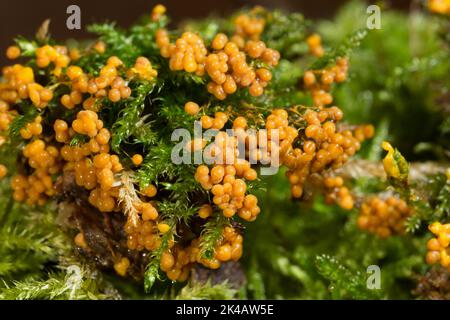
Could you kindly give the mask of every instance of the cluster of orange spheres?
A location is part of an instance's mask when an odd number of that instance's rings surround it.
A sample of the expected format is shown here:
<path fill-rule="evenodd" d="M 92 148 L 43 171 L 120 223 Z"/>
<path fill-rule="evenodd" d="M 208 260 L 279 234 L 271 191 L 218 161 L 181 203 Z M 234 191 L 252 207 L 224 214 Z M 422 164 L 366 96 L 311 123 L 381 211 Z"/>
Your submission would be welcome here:
<path fill-rule="evenodd" d="M 194 178 L 201 184 L 204 189 L 210 190 L 213 196 L 213 203 L 221 209 L 224 216 L 228 218 L 232 217 L 237 213 L 243 219 L 249 221 L 253 221 L 259 213 L 260 209 L 257 205 L 257 198 L 252 195 L 246 195 L 247 186 L 244 180 L 236 177 L 244 177 L 250 181 L 256 179 L 257 175 L 255 170 L 251 168 L 247 161 L 243 160 L 243 162 L 232 165 L 214 165 L 210 171 L 207 166 L 203 165 L 198 167 Z M 199 215 L 203 217 L 208 217 L 211 213 L 209 206 L 200 208 Z"/>
<path fill-rule="evenodd" d="M 64 169 L 64 173 L 73 172 L 75 177 L 76 184 L 90 191 L 89 202 L 103 212 L 108 212 L 119 210 L 117 206 L 117 201 L 119 189 L 114 185 L 115 181 L 115 175 L 123 170 L 123 167 L 118 156 L 109 154 L 109 146 L 110 134 L 109 130 L 103 127 L 103 123 L 98 117 L 96 112 L 88 110 L 82 110 L 77 113 L 77 117 L 72 123 L 70 129 L 66 121 L 59 119 L 54 122 L 55 138 L 58 142 L 64 143 L 61 149 L 61 156 L 66 162 Z M 90 140 L 80 145 L 70 146 L 70 138 L 75 134 L 87 136 Z"/>
<path fill-rule="evenodd" d="M 172 228 L 167 224 L 158 220 L 159 216 L 158 212 L 154 205 L 150 202 L 146 202 L 140 200 L 133 203 L 133 208 L 138 214 L 138 219 L 133 220 L 129 216 L 124 227 L 125 232 L 127 236 L 127 249 L 139 251 L 145 250 L 152 251 L 160 247 L 161 243 L 161 236 L 169 231 Z M 130 265 L 128 258 L 123 257 L 115 263 L 114 268 L 119 275 L 125 276 Z M 156 186 L 150 185 L 140 191 L 140 195 L 147 197 L 154 197 L 157 192 Z M 174 243 L 172 239 L 169 243 L 169 247 L 173 247 Z"/>
<path fill-rule="evenodd" d="M 242 248 L 243 238 L 233 227 L 225 227 L 222 232 L 222 238 L 216 246 L 213 259 L 205 259 L 202 255 L 199 238 L 193 239 L 188 246 L 184 247 L 174 242 L 173 239 L 169 240 L 167 249 L 162 254 L 160 258 L 160 269 L 164 272 L 170 280 L 182 282 L 187 280 L 192 266 L 196 263 L 200 263 L 209 268 L 216 269 L 220 267 L 220 263 L 232 260 L 235 261 L 239 260 L 242 255 Z M 134 225 L 128 222 L 125 227 L 125 230 L 128 235 L 128 247 L 132 250 L 136 250 L 140 251 L 146 249 L 151 251 L 160 247 L 161 243 L 161 235 L 168 230 L 169 226 L 163 223 L 156 224 L 154 221 L 141 221 Z M 121 258 L 115 263 L 114 267 L 117 273 L 123 276 L 125 275 L 130 265 L 128 258 Z"/>
<path fill-rule="evenodd" d="M 374 129 L 372 125 L 363 126 L 364 130 L 364 135 L 360 141 L 354 136 L 352 130 L 347 130 L 339 131 L 335 124 L 342 119 L 343 113 L 339 108 L 335 107 L 321 109 L 319 112 L 312 111 L 308 111 L 303 118 L 308 122 L 304 132 L 307 139 L 303 145 L 304 158 L 309 160 L 308 153 L 311 157 L 310 168 L 311 172 L 318 172 L 328 167 L 338 168 L 344 163 L 360 149 L 360 145 L 363 140 L 373 137 Z"/>
<path fill-rule="evenodd" d="M 151 62 L 145 57 L 140 56 L 136 60 L 134 66 L 127 71 L 127 77 L 130 78 L 137 77 L 141 79 L 149 81 L 154 79 L 158 74 L 156 70 L 154 69 L 153 68 Z M 121 93 L 122 95 L 122 90 Z"/>
<path fill-rule="evenodd" d="M 72 123 L 72 127 L 75 132 L 79 134 L 86 135 L 92 138 L 96 137 L 99 132 L 103 127 L 103 123 L 98 117 L 97 113 L 93 111 L 88 110 L 84 110 L 77 113 L 77 117 Z"/>
<path fill-rule="evenodd" d="M 170 70 L 179 71 L 183 70 L 190 73 L 194 73 L 200 76 L 204 76 L 206 72 L 211 80 L 207 85 L 207 90 L 219 100 L 223 100 L 229 95 L 235 93 L 239 87 L 248 87 L 251 96 L 260 96 L 273 76 L 268 68 L 255 69 L 247 63 L 247 55 L 251 58 L 260 60 L 270 67 L 277 65 L 280 58 L 279 52 L 266 47 L 265 43 L 257 39 L 264 28 L 264 19 L 250 16 L 244 14 L 237 17 L 235 21 L 236 33 L 230 40 L 224 33 L 218 33 L 211 42 L 211 52 L 209 52 L 202 39 L 196 34 L 192 32 L 185 32 L 172 44 L 167 30 L 159 29 L 156 34 L 156 42 L 162 56 L 169 59 Z"/>
<path fill-rule="evenodd" d="M 39 136 L 42 132 L 43 128 L 41 122 L 42 122 L 42 118 L 41 116 L 37 116 L 34 120 L 35 121 L 26 124 L 25 127 L 21 128 L 19 132 L 20 132 L 21 137 L 27 140 L 32 138 L 34 136 Z"/>
<path fill-rule="evenodd" d="M 75 175 L 77 184 L 84 187 L 88 190 L 92 190 L 89 197 L 89 202 L 103 212 L 110 212 L 116 209 L 116 198 L 118 198 L 118 188 L 114 187 L 115 177 L 114 175 L 122 170 L 122 166 L 117 156 L 106 153 L 100 153 L 94 156 L 92 163 L 82 159 L 79 163 L 75 163 Z"/>
<path fill-rule="evenodd" d="M 36 49 L 36 63 L 39 68 L 46 68 L 52 63 L 54 67 L 53 71 L 53 75 L 60 76 L 64 67 L 65 69 L 69 64 L 71 60 L 68 53 L 68 49 L 64 46 L 55 46 L 45 45 Z"/>
<path fill-rule="evenodd" d="M 41 109 L 46 107 L 49 101 L 53 98 L 53 93 L 51 89 L 45 88 L 39 84 L 35 83 L 31 83 L 27 85 L 27 91 L 24 91 L 23 95 L 19 94 L 21 98 L 26 96 L 28 90 L 28 96 L 35 106 Z"/>
<path fill-rule="evenodd" d="M 427 244 L 428 252 L 426 256 L 426 260 L 428 264 L 434 264 L 439 263 L 450 271 L 450 253 L 449 249 L 450 241 L 450 223 L 446 224 L 442 224 L 439 222 L 434 222 L 429 226 L 429 230 L 435 235 L 435 238 L 430 239 Z"/>
<path fill-rule="evenodd" d="M 228 226 L 223 229 L 222 234 L 222 238 L 216 246 L 214 256 L 212 259 L 205 259 L 201 257 L 201 251 L 199 247 L 199 239 L 194 239 L 188 251 L 195 261 L 202 264 L 207 267 L 213 269 L 218 269 L 222 262 L 232 261 L 236 261 L 240 259 L 242 255 L 243 238 L 236 229 L 230 226 Z"/>
<path fill-rule="evenodd" d="M 242 255 L 242 251 L 243 237 L 239 234 L 235 228 L 229 226 L 225 227 L 222 233 L 223 237 L 221 242 L 216 246 L 215 254 L 215 258 L 219 261 L 224 262 L 231 260 L 236 261 L 240 259 Z"/>
<path fill-rule="evenodd" d="M 7 131 L 16 114 L 16 111 L 12 110 L 9 109 L 9 105 L 7 102 L 0 100 L 0 133 L 3 132 Z M 6 166 L 2 164 L 0 164 L 0 179 L 4 178 L 7 174 L 8 170 Z M 0 135 L 0 148 L 6 141 L 6 137 L 2 135 Z"/>
<path fill-rule="evenodd" d="M 9 105 L 7 102 L 0 100 L 0 132 L 2 132 L 8 130 L 11 123 L 17 113 L 16 111 L 9 109 Z M 2 140 L 1 141 L 0 146 L 4 143 L 5 139 L 3 136 L 0 136 Z"/>
<path fill-rule="evenodd" d="M 407 218 L 412 215 L 412 210 L 404 200 L 391 196 L 384 200 L 378 197 L 374 197 L 368 200 L 361 205 L 360 212 L 357 221 L 357 226 L 361 229 L 377 235 L 381 238 L 386 238 L 392 235 L 401 234 L 405 233 L 405 223 Z"/>
<path fill-rule="evenodd" d="M 336 169 L 340 167 L 353 155 L 360 149 L 360 145 L 363 140 L 372 137 L 374 133 L 374 129 L 372 125 L 363 126 L 363 135 L 361 141 L 353 135 L 352 131 L 348 130 L 339 131 L 336 127 L 336 123 L 342 119 L 344 113 L 336 106 L 328 108 L 322 108 L 318 111 L 309 110 L 303 116 L 306 126 L 304 133 L 304 139 L 301 147 L 293 148 L 292 143 L 295 136 L 293 131 L 292 137 L 281 143 L 283 144 L 280 154 L 281 162 L 290 169 L 286 173 L 291 185 L 291 192 L 293 197 L 298 198 L 303 194 L 303 183 L 308 176 L 313 173 L 319 173 L 329 168 Z M 342 192 L 342 199 L 346 201 L 344 207 L 350 207 L 351 201 L 344 189 Z"/>
<path fill-rule="evenodd" d="M 41 85 L 35 82 L 35 78 L 33 69 L 29 67 L 25 67 L 19 64 L 3 68 L 3 76 L 6 81 L 6 85 L 2 89 L 0 93 L 0 100 L 10 103 L 15 103 L 21 99 L 30 99 L 31 101 L 36 107 L 41 109 L 46 107 L 48 103 L 53 97 L 53 93 L 51 89 L 45 88 Z"/>
<path fill-rule="evenodd" d="M 192 263 L 191 258 L 189 254 L 189 249 L 184 248 L 180 246 L 174 246 L 163 253 L 161 257 L 160 264 L 160 269 L 165 272 L 168 278 L 173 281 L 177 281 L 182 282 L 187 280 L 189 275 Z"/>
<path fill-rule="evenodd" d="M 55 195 L 55 191 L 53 181 L 51 176 L 60 172 L 61 170 L 61 164 L 59 160 L 59 150 L 55 147 L 47 144 L 42 140 L 38 139 L 27 144 L 23 150 L 24 157 L 28 159 L 29 166 L 35 170 L 30 176 L 18 175 L 14 176 L 11 182 L 12 189 L 14 190 L 13 196 L 16 201 L 26 201 L 27 204 L 32 205 L 36 204 L 43 205 L 48 197 Z"/>
<path fill-rule="evenodd" d="M 71 131 L 67 123 L 63 120 L 57 119 L 55 122 L 53 127 L 55 132 L 55 140 L 59 142 L 66 143 L 68 143 L 70 138 L 75 134 L 72 128 L 72 130 Z"/>
<path fill-rule="evenodd" d="M 373 136 L 374 132 L 373 126 L 369 125 L 357 127 L 354 134 L 351 130 L 338 131 L 335 123 L 342 121 L 343 113 L 338 107 L 322 108 L 317 111 L 308 110 L 302 117 L 306 125 L 301 146 L 297 148 L 293 146 L 300 133 L 295 127 L 289 125 L 288 111 L 281 109 L 274 109 L 265 122 L 265 127 L 268 131 L 265 139 L 245 133 L 247 122 L 244 117 L 237 117 L 233 123 L 233 128 L 237 133 L 237 139 L 227 136 L 225 132 L 219 132 L 216 136 L 215 144 L 219 146 L 215 153 L 223 156 L 223 163 L 230 163 L 228 156 L 236 157 L 238 153 L 236 146 L 238 141 L 246 143 L 246 156 L 257 161 L 267 157 L 269 153 L 262 153 L 262 149 L 256 150 L 248 149 L 254 139 L 260 147 L 265 146 L 267 150 L 271 142 L 271 130 L 277 130 L 279 141 L 278 147 L 280 162 L 288 168 L 287 174 L 291 187 L 292 196 L 298 198 L 302 196 L 304 182 L 310 174 L 322 172 L 328 168 L 336 169 L 343 165 L 360 147 L 361 142 Z M 205 190 L 211 190 L 214 196 L 213 202 L 224 210 L 225 216 L 233 216 L 236 211 L 235 205 L 229 208 L 222 202 L 229 203 L 232 199 L 232 188 L 226 184 L 236 170 L 236 175 L 250 181 L 257 179 L 257 174 L 248 161 L 240 159 L 231 166 L 216 165 L 210 169 L 206 166 L 198 166 L 195 178 Z M 336 185 L 339 190 L 331 188 L 336 191 L 336 202 L 345 209 L 351 209 L 354 204 L 353 198 L 347 188 Z M 203 128 L 212 128 L 221 129 L 227 121 L 226 115 L 222 121 L 221 114 L 217 115 L 214 119 L 204 115 L 201 119 Z M 255 218 L 255 214 L 249 215 L 247 210 L 240 209 L 245 220 L 251 220 Z M 225 181 L 225 190 L 223 185 L 216 186 L 221 180 Z M 254 212 L 258 212 L 259 208 L 255 207 Z M 239 197 L 237 203 L 241 203 Z"/>
<path fill-rule="evenodd" d="M 79 185 L 90 191 L 89 202 L 103 212 L 110 212 L 116 209 L 116 200 L 119 190 L 113 186 L 115 179 L 114 175 L 122 170 L 122 166 L 117 156 L 106 153 L 99 153 L 94 156 L 92 160 L 85 158 L 91 154 L 85 155 L 81 147 L 73 147 L 65 145 L 61 151 L 63 157 L 67 162 L 64 170 L 73 170 L 75 177 L 75 182 Z"/>
<path fill-rule="evenodd" d="M 228 120 L 228 116 L 223 112 L 219 112 L 221 111 L 215 113 L 214 117 L 212 117 L 205 115 L 200 118 L 201 123 L 203 129 L 214 129 L 219 130 L 223 128 L 227 122 Z"/>
<path fill-rule="evenodd" d="M 313 34 L 306 39 L 306 40 L 309 50 L 309 52 L 313 55 L 317 57 L 319 57 L 323 56 L 324 52 L 324 50 L 321 44 L 321 39 L 320 35 L 316 34 Z"/>
<path fill-rule="evenodd" d="M 194 239 L 186 248 L 179 245 L 169 245 L 169 249 L 162 254 L 160 262 L 160 269 L 165 272 L 167 276 L 170 280 L 183 282 L 188 279 L 190 269 L 194 263 L 199 263 L 211 269 L 218 269 L 222 262 L 233 261 L 239 260 L 242 255 L 242 250 L 243 238 L 236 229 L 230 226 L 228 226 L 223 229 L 221 239 L 215 248 L 214 257 L 207 259 L 203 257 L 203 253 L 200 247 L 200 238 Z"/>
<path fill-rule="evenodd" d="M 324 186 L 326 189 L 326 194 L 325 201 L 330 204 L 336 203 L 342 208 L 346 210 L 351 210 L 354 205 L 354 199 L 350 192 L 348 188 L 344 186 L 344 181 L 342 177 L 336 176 L 338 177 L 326 177 L 323 182 Z"/>
<path fill-rule="evenodd" d="M 123 63 L 117 56 L 112 56 L 108 58 L 106 65 L 101 68 L 98 77 L 91 77 L 84 73 L 81 67 L 72 65 L 67 68 L 66 73 L 71 82 L 71 93 L 65 94 L 61 97 L 61 104 L 68 109 L 72 109 L 82 103 L 84 108 L 88 110 L 93 110 L 97 111 L 98 106 L 96 104 L 97 99 L 106 97 L 112 102 L 117 102 L 123 99 L 127 99 L 131 94 L 131 90 L 128 86 L 126 80 L 120 76 L 118 69 L 123 67 Z M 139 68 L 134 67 L 127 71 L 130 76 L 139 72 L 148 78 L 148 63 L 152 72 L 150 63 L 147 58 L 140 57 L 136 62 Z M 84 99 L 83 94 L 90 94 L 88 98 Z"/>
<path fill-rule="evenodd" d="M 255 7 L 249 14 L 245 13 L 239 15 L 234 19 L 235 29 L 236 35 L 254 40 L 258 40 L 262 32 L 264 31 L 265 23 L 266 22 L 264 18 L 257 15 L 257 11 L 261 8 Z"/>
<path fill-rule="evenodd" d="M 200 165 L 196 171 L 195 178 L 205 190 L 210 190 L 213 196 L 213 203 L 222 210 L 224 216 L 229 218 L 234 216 L 236 213 L 243 219 L 249 221 L 253 221 L 259 213 L 260 209 L 257 205 L 257 198 L 252 195 L 246 195 L 247 186 L 244 180 L 252 181 L 257 179 L 257 173 L 255 169 L 251 168 L 250 162 L 241 158 L 238 159 L 238 137 L 229 137 L 225 131 L 220 131 L 215 135 L 215 139 L 211 149 L 211 153 L 215 160 L 215 164 L 210 168 L 205 165 Z M 222 113 L 216 113 L 216 117 L 213 119 L 206 116 L 202 120 L 203 128 L 214 128 L 221 129 L 227 121 L 227 116 Z M 244 117 L 237 117 L 233 123 L 233 129 L 244 129 L 247 125 Z M 210 215 L 211 208 L 207 206 L 200 209 L 199 215 L 206 218 Z M 246 139 L 245 130 L 240 138 Z"/>
<path fill-rule="evenodd" d="M 9 129 L 10 124 L 13 120 L 15 116 L 16 112 L 14 110 L 10 110 L 9 108 L 9 104 L 7 102 L 0 100 L 0 133 L 5 132 Z M 0 179 L 4 178 L 7 174 L 8 170 L 6 166 L 2 164 L 0 164 Z M 1 135 L 0 136 L 0 147 L 7 141 L 5 136 Z"/>
<path fill-rule="evenodd" d="M 156 212 L 151 214 L 153 215 L 152 220 L 148 219 L 147 215 L 144 220 L 144 214 L 141 221 L 139 220 L 134 224 L 129 221 L 125 224 L 125 231 L 127 235 L 127 246 L 130 250 L 134 250 L 141 251 L 145 249 L 151 251 L 159 247 L 161 243 L 160 235 L 156 221 L 156 217 L 158 217 L 158 213 Z M 142 210 L 148 210 L 147 208 Z"/>
<path fill-rule="evenodd" d="M 249 87 L 249 93 L 253 96 L 259 96 L 263 94 L 264 88 L 272 78 L 271 72 L 266 68 L 255 69 L 247 63 L 247 55 L 252 58 L 261 60 L 269 66 L 277 66 L 280 56 L 278 51 L 268 48 L 263 41 L 258 41 L 250 40 L 246 42 L 238 36 L 229 41 L 227 36 L 221 32 L 214 37 L 211 47 L 215 51 L 208 55 L 205 68 L 211 80 L 207 86 L 208 92 L 212 93 L 217 99 L 221 100 L 225 99 L 227 95 L 234 93 L 238 87 Z M 239 47 L 240 41 L 244 44 L 243 48 Z"/>
<path fill-rule="evenodd" d="M 279 146 L 279 156 L 280 164 L 284 165 L 289 169 L 286 173 L 287 176 L 291 185 L 291 193 L 293 197 L 300 198 L 303 192 L 302 186 L 303 182 L 303 178 L 296 179 L 296 175 L 293 170 L 296 168 L 296 160 L 293 154 L 294 151 L 293 146 L 294 140 L 298 137 L 299 133 L 295 127 L 289 125 L 289 116 L 287 111 L 282 109 L 275 109 L 267 118 L 265 122 L 265 127 L 268 131 L 268 135 L 274 130 L 278 130 Z M 267 137 L 271 139 L 271 136 Z"/>
<path fill-rule="evenodd" d="M 192 32 L 185 32 L 176 40 L 175 44 L 171 43 L 167 30 L 163 29 L 159 29 L 156 34 L 156 42 L 160 50 L 161 55 L 166 58 L 169 58 L 169 68 L 174 71 L 179 71 L 183 70 L 190 73 L 195 73 L 200 76 L 204 76 L 205 62 L 207 54 L 207 49 L 202 40 L 198 35 Z"/>
<path fill-rule="evenodd" d="M 336 65 L 323 70 L 309 70 L 304 73 L 303 80 L 306 89 L 310 91 L 313 99 L 314 105 L 319 106 L 330 105 L 333 101 L 333 96 L 329 93 L 333 83 L 340 83 L 344 82 L 347 78 L 348 66 L 348 60 L 345 58 L 340 58 L 336 60 Z"/>
<path fill-rule="evenodd" d="M 259 144 L 269 144 L 272 138 L 270 134 L 272 130 L 278 130 L 280 163 L 288 168 L 287 174 L 291 187 L 292 196 L 298 198 L 302 196 L 304 183 L 307 177 L 314 173 L 320 173 L 329 168 L 336 169 L 343 165 L 359 148 L 362 141 L 373 136 L 374 130 L 370 125 L 356 128 L 357 137 L 349 130 L 337 131 L 335 123 L 342 119 L 343 115 L 342 111 L 336 107 L 323 108 L 318 111 L 309 110 L 301 117 L 307 126 L 304 131 L 302 144 L 298 147 L 294 147 L 294 143 L 299 135 L 299 131 L 294 127 L 289 125 L 289 115 L 287 111 L 282 109 L 275 109 L 266 119 L 265 126 L 268 130 L 266 140 L 257 139 Z M 195 177 L 205 190 L 210 190 L 213 196 L 213 203 L 221 209 L 226 217 L 232 217 L 237 212 L 240 217 L 249 221 L 253 221 L 259 212 L 256 196 L 248 195 L 244 196 L 247 189 L 243 179 L 236 179 L 235 176 L 251 181 L 257 178 L 257 174 L 248 161 L 240 159 L 232 165 L 225 165 L 217 164 L 210 168 L 204 165 L 198 166 Z M 343 181 L 339 177 L 335 181 L 329 178 L 327 182 L 328 188 L 334 192 L 332 196 L 338 204 L 345 209 L 351 209 L 354 205 L 354 201 L 348 189 L 342 185 Z M 225 132 L 218 132 L 215 143 L 219 145 L 218 153 L 224 157 L 223 163 L 228 163 L 226 156 L 236 156 L 235 143 L 234 137 L 227 137 Z M 238 130 L 247 128 L 247 120 L 243 117 L 237 117 L 233 123 L 233 129 Z M 209 205 L 201 208 L 198 214 L 202 217 L 210 217 L 212 210 Z M 237 140 L 243 137 L 247 147 L 254 136 L 243 133 L 238 136 Z M 256 154 L 253 158 L 259 160 L 263 158 L 264 154 Z M 249 157 L 252 150 L 247 150 Z M 206 129 L 211 125 L 209 120 Z"/>
<path fill-rule="evenodd" d="M 156 217 L 152 220 L 143 218 L 132 223 L 129 219 L 124 227 L 124 229 L 127 235 L 127 247 L 131 250 L 141 251 L 145 249 L 151 251 L 160 247 L 161 243 L 161 236 L 170 230 L 170 226 L 165 223 L 158 223 L 154 221 L 158 215 L 156 211 Z M 130 265 L 129 259 L 125 257 L 121 257 L 114 263 L 114 268 L 119 275 L 125 276 Z M 169 244 L 170 248 L 174 246 L 174 241 L 170 239 Z M 143 206 L 152 204 L 143 202 L 138 204 Z M 145 208 L 140 210 L 146 210 Z"/>
<path fill-rule="evenodd" d="M 286 137 L 294 135 L 295 128 L 283 127 L 277 127 L 278 123 L 271 120 L 274 119 L 280 119 L 279 115 L 285 116 L 287 117 L 287 112 L 282 109 L 272 110 L 272 115 L 269 115 L 265 124 L 267 126 L 259 130 L 247 130 L 248 125 L 247 118 L 240 116 L 234 118 L 232 128 L 237 138 L 238 144 L 245 145 L 245 155 L 251 163 L 259 163 L 269 164 L 272 166 L 277 166 L 280 164 L 275 159 L 271 159 L 272 151 L 276 154 L 279 149 L 278 142 L 272 140 L 277 137 L 277 132 L 280 140 L 285 140 Z M 244 171 L 244 177 L 249 181 L 253 175 L 251 170 L 247 171 Z M 283 118 L 282 123 L 287 126 L 287 118 Z M 238 154 L 239 150 L 235 153 Z"/>

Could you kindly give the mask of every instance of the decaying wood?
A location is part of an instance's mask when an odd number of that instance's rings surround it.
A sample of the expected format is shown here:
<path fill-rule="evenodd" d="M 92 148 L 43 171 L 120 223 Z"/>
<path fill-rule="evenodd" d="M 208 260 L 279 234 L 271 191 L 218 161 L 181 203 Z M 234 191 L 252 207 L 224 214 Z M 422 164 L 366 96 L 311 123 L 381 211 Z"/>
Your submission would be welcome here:
<path fill-rule="evenodd" d="M 210 281 L 212 285 L 223 283 L 225 280 L 229 284 L 231 288 L 236 289 L 240 289 L 246 282 L 246 277 L 242 267 L 239 262 L 230 261 L 230 262 L 223 262 L 218 270 L 212 270 L 201 265 L 196 265 L 192 273 L 192 278 L 191 276 L 193 282 L 204 283 Z"/>
<path fill-rule="evenodd" d="M 77 248 L 78 252 L 104 270 L 112 270 L 115 262 L 122 257 L 127 257 L 131 263 L 128 272 L 134 279 L 142 279 L 148 260 L 148 254 L 145 250 L 141 252 L 127 249 L 127 237 L 123 227 L 127 218 L 124 214 L 102 213 L 88 202 L 88 191 L 76 185 L 74 176 L 66 173 L 57 185 L 61 195 L 58 202 L 58 217 L 57 222 L 69 232 L 76 230 L 83 233 L 88 249 Z M 213 285 L 227 280 L 233 288 L 239 289 L 247 280 L 241 266 L 238 262 L 222 263 L 221 269 L 211 270 L 198 265 L 192 271 L 191 281 L 203 283 L 209 279 Z M 242 225 L 234 224 L 235 228 L 240 229 Z"/>
<path fill-rule="evenodd" d="M 139 252 L 127 249 L 127 238 L 123 227 L 125 223 L 126 217 L 121 214 L 102 213 L 88 202 L 88 192 L 83 188 L 77 186 L 73 176 L 66 174 L 57 186 L 62 191 L 58 203 L 59 212 L 58 217 L 58 222 L 61 226 L 66 228 L 69 232 L 75 229 L 83 233 L 88 249 L 78 248 L 79 252 L 90 260 L 95 262 L 97 266 L 103 269 L 112 269 L 115 263 L 122 257 L 126 257 L 132 262 L 128 271 L 131 276 L 137 279 L 142 278 L 147 262 L 147 254 L 144 252 Z"/>
<path fill-rule="evenodd" d="M 433 300 L 450 300 L 450 274 L 445 268 L 441 267 L 437 267 L 430 270 L 424 275 L 419 277 L 417 286 L 412 293 L 416 296 L 422 299 Z"/>

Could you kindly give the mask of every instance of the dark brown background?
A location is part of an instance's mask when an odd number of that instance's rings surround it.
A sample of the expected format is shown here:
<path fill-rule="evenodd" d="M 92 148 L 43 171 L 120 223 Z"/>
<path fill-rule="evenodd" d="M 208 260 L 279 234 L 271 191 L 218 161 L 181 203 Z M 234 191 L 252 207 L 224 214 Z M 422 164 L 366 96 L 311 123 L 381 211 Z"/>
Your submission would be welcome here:
<path fill-rule="evenodd" d="M 331 17 L 346 0 L 215 0 L 189 0 L 185 1 L 177 0 L 158 1 L 152 0 L 121 0 L 117 1 L 109 0 L 0 0 L 0 65 L 7 63 L 5 56 L 5 49 L 11 44 L 14 37 L 18 35 L 29 37 L 33 36 L 39 25 L 47 18 L 51 18 L 50 33 L 57 39 L 73 38 L 78 39 L 88 38 L 89 34 L 83 30 L 85 26 L 93 22 L 116 21 L 121 26 L 128 26 L 139 17 L 150 12 L 152 7 L 158 3 L 163 3 L 168 9 L 168 13 L 174 23 L 187 18 L 197 18 L 206 16 L 212 13 L 220 15 L 225 15 L 238 8 L 245 6 L 262 5 L 268 8 L 280 8 L 288 12 L 295 11 L 302 12 L 307 18 Z M 81 7 L 81 14 L 82 30 L 67 30 L 66 25 L 66 9 L 70 4 L 75 4 Z M 397 8 L 407 9 L 411 0 L 391 0 L 390 5 Z M 369 3 L 377 3 L 373 0 Z"/>

